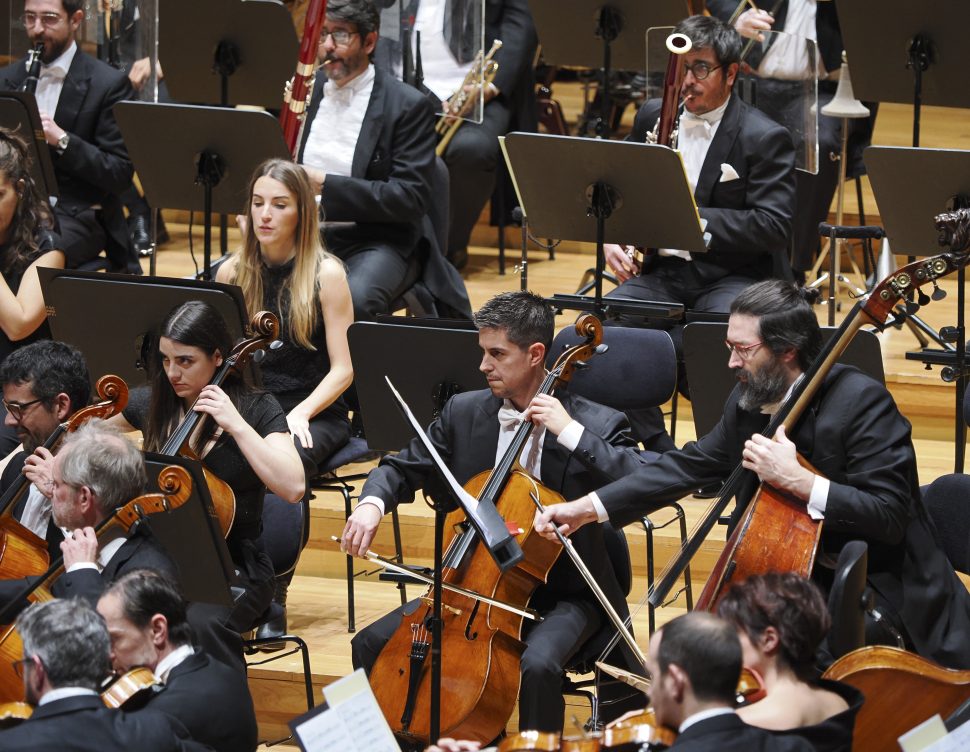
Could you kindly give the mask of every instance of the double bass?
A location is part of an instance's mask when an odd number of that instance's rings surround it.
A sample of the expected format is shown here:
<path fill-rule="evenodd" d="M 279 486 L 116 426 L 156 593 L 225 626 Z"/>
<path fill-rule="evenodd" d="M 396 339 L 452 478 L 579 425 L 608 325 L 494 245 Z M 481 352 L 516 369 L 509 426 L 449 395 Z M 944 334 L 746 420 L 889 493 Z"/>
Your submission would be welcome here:
<path fill-rule="evenodd" d="M 515 707 L 519 686 L 523 620 L 531 615 L 526 608 L 534 590 L 545 581 L 562 548 L 532 530 L 537 506 L 560 503 L 563 497 L 543 486 L 517 463 L 534 425 L 528 422 L 519 426 L 508 449 L 493 470 L 476 475 L 465 484 L 465 490 L 477 499 L 492 501 L 525 555 L 521 561 L 502 574 L 461 511 L 450 513 L 444 525 L 449 534 L 444 561 L 441 642 L 441 704 L 440 735 L 486 742 L 500 735 Z M 370 682 L 383 713 L 395 735 L 411 743 L 429 744 L 431 729 L 430 623 L 432 616 L 430 591 L 413 614 L 403 616 L 400 625 L 380 654 L 370 674 Z M 602 327 L 595 318 L 586 314 L 577 323 L 577 330 L 587 341 L 566 351 L 543 381 L 539 393 L 550 394 L 557 384 L 568 381 L 577 363 L 592 356 L 600 345 Z M 480 600 L 476 594 L 488 597 L 488 601 Z"/>
<path fill-rule="evenodd" d="M 884 327 L 895 306 L 902 301 L 911 313 L 931 300 L 920 288 L 926 285 L 937 287 L 937 280 L 967 265 L 970 260 L 970 210 L 963 209 L 938 215 L 935 219 L 940 245 L 949 248 L 947 252 L 920 260 L 900 268 L 859 299 L 838 330 L 825 345 L 802 379 L 795 386 L 791 395 L 769 422 L 762 435 L 772 437 L 784 425 L 787 435 L 792 435 L 799 419 L 811 404 L 829 371 L 848 346 L 855 333 L 864 326 Z M 822 530 L 822 522 L 810 518 L 804 502 L 762 482 L 746 508 L 716 564 L 695 608 L 713 610 L 729 583 L 771 571 L 795 571 L 807 577 L 811 573 Z M 725 483 L 722 492 L 678 554 L 660 575 L 647 600 L 655 606 L 662 604 L 671 589 L 737 492 L 748 471 L 739 466 Z"/>

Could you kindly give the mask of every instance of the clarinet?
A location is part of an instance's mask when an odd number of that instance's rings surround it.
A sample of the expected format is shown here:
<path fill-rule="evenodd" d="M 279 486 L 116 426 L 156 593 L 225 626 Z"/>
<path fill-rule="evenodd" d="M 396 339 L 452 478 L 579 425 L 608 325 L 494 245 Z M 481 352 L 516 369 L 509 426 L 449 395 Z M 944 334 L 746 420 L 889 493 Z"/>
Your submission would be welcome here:
<path fill-rule="evenodd" d="M 41 64 L 41 55 L 43 51 L 44 43 L 42 41 L 37 43 L 28 53 L 26 62 L 27 72 L 27 76 L 22 85 L 21 91 L 32 94 L 35 94 L 39 79 Z"/>

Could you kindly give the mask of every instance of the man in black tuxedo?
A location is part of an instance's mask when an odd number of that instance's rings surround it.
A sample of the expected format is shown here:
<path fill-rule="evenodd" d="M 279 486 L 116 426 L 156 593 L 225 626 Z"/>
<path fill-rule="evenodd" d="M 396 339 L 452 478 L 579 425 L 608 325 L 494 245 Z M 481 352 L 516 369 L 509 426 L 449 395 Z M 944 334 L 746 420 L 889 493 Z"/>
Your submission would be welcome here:
<path fill-rule="evenodd" d="M 51 340 L 42 340 L 14 351 L 0 366 L 0 382 L 6 414 L 3 425 L 20 441 L 22 449 L 9 458 L 0 478 L 0 495 L 4 493 L 24 475 L 30 483 L 13 507 L 13 516 L 27 528 L 46 541 L 52 558 L 59 556 L 63 532 L 52 520 L 50 496 L 52 492 L 50 475 L 39 472 L 37 462 L 46 462 L 51 454 L 42 447 L 59 425 L 81 408 L 87 405 L 90 398 L 90 384 L 87 366 L 80 351 L 68 344 Z M 35 460 L 30 457 L 37 449 L 42 453 Z"/>
<path fill-rule="evenodd" d="M 529 292 L 503 293 L 489 300 L 475 316 L 483 355 L 481 367 L 490 389 L 459 394 L 451 398 L 427 433 L 459 483 L 494 467 L 511 443 L 517 425 L 530 419 L 537 427 L 519 458 L 528 472 L 550 488 L 567 496 L 631 472 L 640 463 L 623 414 L 563 391 L 558 398 L 536 394 L 545 374 L 545 357 L 553 335 L 553 314 L 543 299 Z M 528 633 L 521 664 L 520 728 L 550 731 L 561 730 L 563 720 L 562 669 L 588 641 L 608 625 L 603 610 L 565 553 L 552 568 L 546 585 L 537 590 L 531 603 L 545 618 Z M 384 514 L 435 483 L 435 465 L 417 439 L 399 454 L 385 457 L 367 479 L 361 497 L 342 534 L 342 547 L 351 554 L 364 556 Z M 625 540 L 603 526 L 594 525 L 575 541 L 576 547 L 620 616 L 627 614 L 624 592 L 609 554 L 609 546 L 625 547 Z M 369 671 L 401 619 L 398 609 L 357 634 L 352 641 L 353 663 Z M 640 670 L 625 653 L 620 659 L 633 670 Z M 413 602 L 402 608 L 411 613 L 420 602 Z"/>
<path fill-rule="evenodd" d="M 620 526 L 705 484 L 726 479 L 740 463 L 747 470 L 738 489 L 734 523 L 738 521 L 760 480 L 806 503 L 809 517 L 825 521 L 812 578 L 825 587 L 831 582 L 834 563 L 846 542 L 863 539 L 868 545 L 868 580 L 883 622 L 892 625 L 912 650 L 947 667 L 970 668 L 970 596 L 937 543 L 938 535 L 921 498 L 910 424 L 898 411 L 886 387 L 851 366 L 833 366 L 789 437 L 781 427 L 772 439 L 762 435 L 770 417 L 789 396 L 821 350 L 821 334 L 814 311 L 792 284 L 770 279 L 747 288 L 733 303 L 728 331 L 729 365 L 737 372 L 739 383 L 727 401 L 721 421 L 708 435 L 579 500 L 546 510 L 536 528 L 549 535 L 552 521 L 573 531 L 587 522 L 607 520 Z M 871 623 L 866 641 L 886 641 L 889 637 Z M 798 451 L 819 474 L 798 465 Z"/>
<path fill-rule="evenodd" d="M 133 570 L 115 580 L 98 601 L 97 609 L 105 620 L 111 640 L 112 669 L 120 675 L 136 667 L 145 667 L 151 670 L 161 683 L 161 690 L 151 695 L 145 707 L 152 711 L 160 711 L 177 719 L 185 726 L 192 738 L 211 747 L 218 752 L 245 752 L 256 749 L 257 741 L 257 726 L 251 695 L 244 675 L 215 660 L 192 644 L 192 629 L 187 618 L 185 602 L 173 580 L 159 572 L 148 570 Z"/>
<path fill-rule="evenodd" d="M 54 210 L 69 268 L 75 268 L 94 259 L 104 248 L 111 270 L 141 273 L 137 258 L 130 246 L 120 195 L 131 183 L 133 169 L 113 113 L 113 105 L 131 97 L 132 89 L 125 75 L 81 51 L 74 38 L 84 18 L 83 0 L 26 0 L 23 18 L 30 45 L 43 42 L 42 65 L 36 95 L 46 138 L 51 150 L 59 194 Z M 19 91 L 27 74 L 24 59 L 0 70 L 0 89 Z"/>
<path fill-rule="evenodd" d="M 803 273 L 811 268 L 819 242 L 818 224 L 827 219 L 838 180 L 843 119 L 824 115 L 820 112 L 832 99 L 836 92 L 844 47 L 835 3 L 812 0 L 779 0 L 770 13 L 762 9 L 748 9 L 735 20 L 735 28 L 745 37 L 757 40 L 745 61 L 752 68 L 751 84 L 758 107 L 780 122 L 801 131 L 801 92 L 807 79 L 817 78 L 818 173 L 814 175 L 800 169 L 796 174 L 796 208 L 793 223 L 793 245 L 792 264 L 796 272 Z M 870 105 L 871 117 L 849 120 L 847 159 L 847 179 L 866 173 L 861 152 L 870 144 L 877 109 L 874 103 Z M 737 6 L 732 0 L 709 0 L 707 7 L 711 14 L 727 22 Z M 819 58 L 817 69 L 812 71 L 804 53 L 804 38 L 817 41 Z M 764 34 L 768 29 L 794 35 L 797 39 L 772 38 L 766 51 L 761 50 Z"/>
<path fill-rule="evenodd" d="M 18 725 L 0 733 L 0 748 L 11 752 L 23 750 L 63 750 L 67 752 L 121 752 L 135 749 L 145 752 L 170 752 L 208 749 L 188 738 L 187 732 L 178 721 L 154 710 L 131 716 L 107 707 L 97 692 L 110 671 L 108 632 L 103 621 L 90 605 L 80 600 L 60 599 L 32 605 L 17 618 L 16 628 L 23 642 L 23 658 L 15 663 L 16 670 L 23 679 L 26 701 L 36 706 L 30 718 Z"/>
<path fill-rule="evenodd" d="M 339 0 L 328 5 L 318 53 L 323 64 L 308 109 L 299 158 L 319 193 L 325 246 L 346 264 L 356 320 L 371 320 L 380 313 L 390 313 L 390 304 L 420 278 L 424 254 L 428 253 L 424 237 L 424 223 L 430 203 L 434 158 L 433 110 L 429 102 L 415 90 L 374 67 L 369 60 L 377 41 L 380 17 L 372 0 Z"/>
<path fill-rule="evenodd" d="M 672 748 L 686 752 L 716 750 L 720 752 L 807 752 L 813 747 L 801 737 L 774 737 L 770 732 L 745 724 L 734 711 L 736 690 L 742 667 L 742 648 L 734 627 L 717 617 L 705 612 L 692 612 L 673 619 L 654 633 L 650 641 L 646 665 L 648 674 L 652 679 L 650 696 L 657 723 L 679 732 Z"/>

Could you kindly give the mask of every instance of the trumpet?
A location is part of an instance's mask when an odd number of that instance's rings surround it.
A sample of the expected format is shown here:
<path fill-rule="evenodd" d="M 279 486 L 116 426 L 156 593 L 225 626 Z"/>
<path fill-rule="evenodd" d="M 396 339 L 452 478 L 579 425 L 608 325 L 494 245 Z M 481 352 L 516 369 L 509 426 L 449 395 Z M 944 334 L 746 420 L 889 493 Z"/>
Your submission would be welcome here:
<path fill-rule="evenodd" d="M 469 71 L 464 80 L 448 101 L 445 115 L 451 115 L 455 117 L 441 117 L 436 125 L 436 131 L 439 140 L 436 149 L 436 155 L 442 156 L 454 135 L 464 121 L 460 116 L 471 103 L 472 89 L 481 78 L 483 87 L 493 82 L 498 70 L 498 62 L 493 60 L 494 55 L 502 46 L 502 40 L 495 39 L 488 53 L 483 56 L 481 50 L 476 57 Z"/>

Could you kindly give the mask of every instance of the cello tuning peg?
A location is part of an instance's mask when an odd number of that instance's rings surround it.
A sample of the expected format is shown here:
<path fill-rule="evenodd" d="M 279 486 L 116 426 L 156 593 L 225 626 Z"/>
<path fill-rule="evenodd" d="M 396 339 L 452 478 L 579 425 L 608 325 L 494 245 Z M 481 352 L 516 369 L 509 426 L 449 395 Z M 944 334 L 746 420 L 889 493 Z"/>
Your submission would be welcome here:
<path fill-rule="evenodd" d="M 947 296 L 947 292 L 941 288 L 939 286 L 936 281 L 933 281 L 933 285 L 934 289 L 931 295 L 932 300 L 937 301 L 943 300 Z"/>
<path fill-rule="evenodd" d="M 283 345 L 283 341 L 278 339 L 274 340 L 269 344 L 268 349 L 272 350 L 276 350 L 280 349 Z"/>
<path fill-rule="evenodd" d="M 917 301 L 920 306 L 928 305 L 931 301 L 930 297 L 924 292 L 920 290 L 917 295 Z"/>
<path fill-rule="evenodd" d="M 606 353 L 609 349 L 609 345 L 604 343 L 600 343 L 595 349 L 595 353 L 599 355 Z"/>
<path fill-rule="evenodd" d="M 911 315 L 915 315 L 919 311 L 920 307 L 920 303 L 911 300 L 907 300 L 905 306 L 907 314 Z"/>

